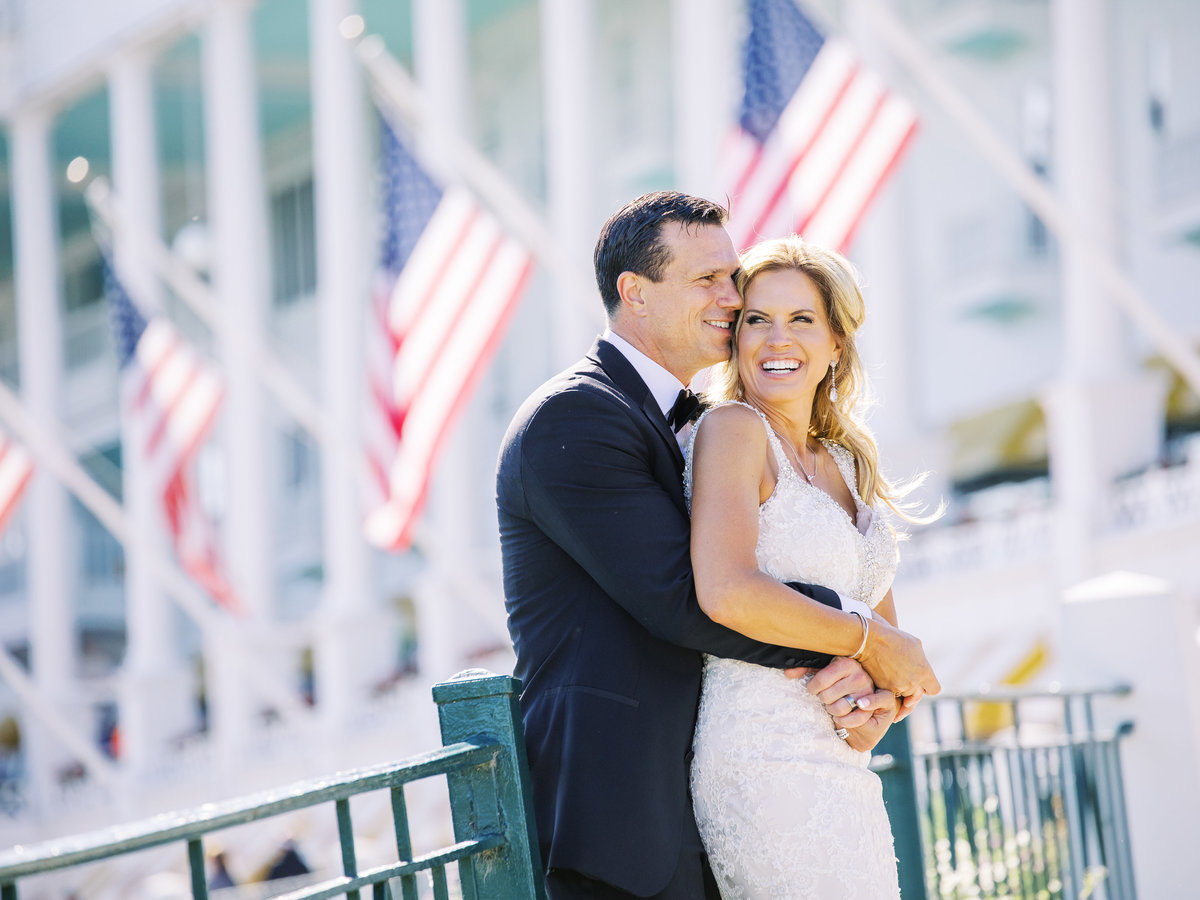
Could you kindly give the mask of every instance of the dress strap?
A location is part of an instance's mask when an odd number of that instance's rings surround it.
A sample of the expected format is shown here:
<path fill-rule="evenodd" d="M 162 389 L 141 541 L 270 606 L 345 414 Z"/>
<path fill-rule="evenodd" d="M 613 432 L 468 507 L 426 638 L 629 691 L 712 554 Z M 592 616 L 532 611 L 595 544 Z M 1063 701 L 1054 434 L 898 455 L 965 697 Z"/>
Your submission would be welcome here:
<path fill-rule="evenodd" d="M 856 503 L 860 508 L 865 506 L 859 493 L 858 489 L 856 461 L 852 453 L 846 448 L 839 444 L 825 438 L 820 438 L 821 443 L 826 447 L 838 468 L 843 479 Z"/>
<path fill-rule="evenodd" d="M 767 438 L 775 458 L 779 474 L 778 478 L 782 479 L 793 475 L 797 475 L 778 435 L 763 412 L 748 404 L 740 403 L 742 405 L 754 410 L 760 418 L 764 426 Z"/>

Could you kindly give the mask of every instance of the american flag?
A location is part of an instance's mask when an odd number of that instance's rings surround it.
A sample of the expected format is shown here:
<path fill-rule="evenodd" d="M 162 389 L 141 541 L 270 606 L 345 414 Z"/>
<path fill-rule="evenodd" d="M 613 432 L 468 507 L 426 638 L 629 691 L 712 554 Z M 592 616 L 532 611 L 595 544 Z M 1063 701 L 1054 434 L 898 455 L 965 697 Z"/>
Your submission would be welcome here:
<path fill-rule="evenodd" d="M 440 188 L 423 170 L 391 124 L 381 117 L 384 238 L 368 336 L 368 361 L 371 401 L 368 414 L 367 455 L 379 491 L 363 526 L 369 542 L 392 552 L 410 547 L 414 525 L 422 509 L 441 448 L 491 358 L 522 295 L 533 268 L 533 256 L 461 187 Z"/>
<path fill-rule="evenodd" d="M 4 435 L 0 433 L 0 533 L 2 533 L 19 504 L 24 492 L 33 473 L 33 462 L 30 453 L 22 446 Z"/>
<path fill-rule="evenodd" d="M 123 447 L 124 464 L 139 478 L 148 478 L 162 505 L 161 512 L 182 568 L 219 604 L 234 612 L 241 612 L 240 603 L 222 571 L 215 532 L 200 505 L 192 479 L 194 458 L 210 431 L 223 399 L 223 382 L 215 369 L 160 315 L 147 320 L 118 279 L 106 250 L 103 255 L 106 294 L 113 324 L 119 367 L 121 409 L 134 445 Z"/>
<path fill-rule="evenodd" d="M 739 121 L 722 152 L 723 175 L 731 208 L 729 231 L 736 247 L 742 250 L 758 240 L 796 232 L 817 243 L 845 251 L 865 211 L 897 163 L 916 130 L 917 118 L 909 102 L 889 92 L 878 78 L 864 69 L 844 41 L 825 38 L 791 0 L 748 0 L 750 29 L 743 55 L 744 92 Z"/>

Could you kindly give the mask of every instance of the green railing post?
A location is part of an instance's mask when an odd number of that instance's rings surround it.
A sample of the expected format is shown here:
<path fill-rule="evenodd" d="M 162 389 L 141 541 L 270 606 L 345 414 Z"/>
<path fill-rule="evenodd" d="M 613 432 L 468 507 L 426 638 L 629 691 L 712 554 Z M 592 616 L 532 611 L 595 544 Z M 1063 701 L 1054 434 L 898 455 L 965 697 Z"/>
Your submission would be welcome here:
<path fill-rule="evenodd" d="M 477 669 L 459 673 L 449 680 L 432 686 L 433 698 L 438 707 L 443 746 L 465 741 L 487 740 L 504 746 L 493 766 L 482 766 L 447 776 L 456 840 L 463 840 L 485 831 L 503 832 L 507 841 L 502 847 L 459 862 L 464 900 L 545 900 L 543 876 L 535 828 L 530 779 L 519 707 L 520 680 Z"/>
<path fill-rule="evenodd" d="M 902 900 L 927 900 L 925 873 L 925 861 L 921 839 L 921 817 L 913 768 L 913 761 L 907 721 L 892 725 L 873 752 L 877 759 L 885 755 L 891 758 L 879 773 L 883 784 L 883 795 L 894 838 Z"/>

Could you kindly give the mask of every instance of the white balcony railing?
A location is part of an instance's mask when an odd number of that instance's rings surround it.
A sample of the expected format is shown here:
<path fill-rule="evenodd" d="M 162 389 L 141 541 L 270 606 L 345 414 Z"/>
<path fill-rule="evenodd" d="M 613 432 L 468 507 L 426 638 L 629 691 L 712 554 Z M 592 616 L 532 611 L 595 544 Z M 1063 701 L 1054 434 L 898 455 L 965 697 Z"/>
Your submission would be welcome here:
<path fill-rule="evenodd" d="M 1187 464 L 1152 470 L 1116 485 L 1106 499 L 1103 532 L 1110 533 L 1127 530 L 1168 526 L 1179 522 L 1200 520 L 1200 455 L 1194 454 Z"/>
<path fill-rule="evenodd" d="M 901 577 L 915 579 L 999 568 L 1046 561 L 1054 551 L 1053 531 L 1054 507 L 1048 499 L 1039 505 L 1000 517 L 930 529 L 915 533 L 902 552 Z M 1094 534 L 1106 536 L 1172 527 L 1200 521 L 1200 440 L 1183 464 L 1151 470 L 1115 484 L 1100 505 Z"/>
<path fill-rule="evenodd" d="M 901 573 L 904 578 L 922 578 L 972 570 L 998 568 L 1038 561 L 1048 556 L 1051 544 L 1052 509 L 1048 506 L 1027 510 L 1007 518 L 971 522 L 939 528 L 916 534 L 903 549 Z"/>

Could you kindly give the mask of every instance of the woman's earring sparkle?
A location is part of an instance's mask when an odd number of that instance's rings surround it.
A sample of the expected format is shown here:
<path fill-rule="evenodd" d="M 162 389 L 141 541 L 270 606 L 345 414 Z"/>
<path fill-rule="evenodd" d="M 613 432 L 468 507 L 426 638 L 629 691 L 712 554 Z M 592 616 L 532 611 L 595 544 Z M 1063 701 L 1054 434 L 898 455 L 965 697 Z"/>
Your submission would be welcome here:
<path fill-rule="evenodd" d="M 830 380 L 829 397 L 830 401 L 836 403 L 838 396 L 836 384 L 836 360 L 831 360 L 830 367 Z"/>

